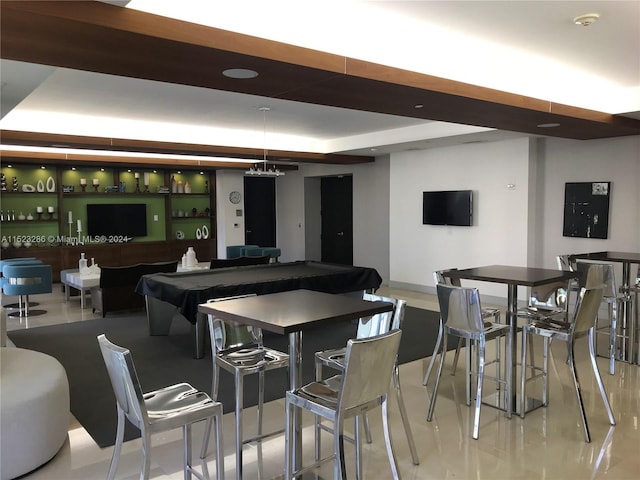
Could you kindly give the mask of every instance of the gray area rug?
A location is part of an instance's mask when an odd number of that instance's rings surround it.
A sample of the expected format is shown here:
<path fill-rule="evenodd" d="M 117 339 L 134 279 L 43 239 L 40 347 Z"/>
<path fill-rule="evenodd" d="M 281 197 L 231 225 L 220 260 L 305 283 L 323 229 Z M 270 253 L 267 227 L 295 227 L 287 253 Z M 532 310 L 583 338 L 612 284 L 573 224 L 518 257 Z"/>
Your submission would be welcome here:
<path fill-rule="evenodd" d="M 66 369 L 70 385 L 71 411 L 100 447 L 114 445 L 116 429 L 116 403 L 96 338 L 103 333 L 113 342 L 131 350 L 143 391 L 149 391 L 180 382 L 188 382 L 198 389 L 209 392 L 211 388 L 212 363 L 210 350 L 205 358 L 198 360 L 193 358 L 191 323 L 174 321 L 170 336 L 149 336 L 146 317 L 143 313 L 133 316 L 105 318 L 9 332 L 9 336 L 17 347 L 40 351 L 58 359 Z M 439 317 L 437 312 L 407 306 L 399 355 L 400 362 L 405 363 L 431 355 L 437 336 Z M 322 328 L 306 331 L 303 336 L 303 384 L 314 380 L 313 355 L 315 351 L 344 346 L 356 333 L 356 323 L 345 322 Z M 287 370 L 266 372 L 265 402 L 283 397 L 287 386 Z M 231 375 L 221 371 L 219 398 L 226 413 L 234 410 L 233 380 Z M 257 377 L 253 375 L 245 378 L 245 406 L 257 405 Z M 265 345 L 288 352 L 288 337 L 264 332 Z M 127 424 L 126 440 L 138 437 L 139 431 Z"/>

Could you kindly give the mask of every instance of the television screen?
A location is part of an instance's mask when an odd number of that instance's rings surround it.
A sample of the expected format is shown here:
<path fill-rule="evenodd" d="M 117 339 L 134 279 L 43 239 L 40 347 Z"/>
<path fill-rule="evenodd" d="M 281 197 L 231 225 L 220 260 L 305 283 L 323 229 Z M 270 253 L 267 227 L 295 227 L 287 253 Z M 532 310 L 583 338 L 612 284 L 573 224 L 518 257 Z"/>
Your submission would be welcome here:
<path fill-rule="evenodd" d="M 460 191 L 435 191 L 423 192 L 423 224 L 440 225 L 469 226 L 473 226 L 472 211 L 472 199 L 473 195 L 471 190 L 462 190 Z"/>
<path fill-rule="evenodd" d="M 141 237 L 147 235 L 146 204 L 87 204 L 87 233 L 91 236 L 116 236 Z"/>

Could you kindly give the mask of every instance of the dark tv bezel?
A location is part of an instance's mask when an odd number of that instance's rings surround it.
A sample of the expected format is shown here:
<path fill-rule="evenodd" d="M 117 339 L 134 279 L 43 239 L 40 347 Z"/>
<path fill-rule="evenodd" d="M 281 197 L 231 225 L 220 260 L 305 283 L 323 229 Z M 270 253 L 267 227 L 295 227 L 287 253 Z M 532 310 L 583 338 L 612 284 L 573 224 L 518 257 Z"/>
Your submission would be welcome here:
<path fill-rule="evenodd" d="M 87 233 L 91 236 L 124 236 L 134 238 L 144 237 L 148 235 L 147 212 L 147 203 L 128 203 L 124 204 L 106 203 L 100 204 L 86 204 L 87 222 Z M 129 221 L 125 222 L 121 221 L 132 213 L 133 210 L 141 210 L 140 213 L 144 213 L 144 222 L 139 218 L 134 222 Z M 111 212 L 101 212 L 102 217 L 90 211 L 96 207 L 102 210 L 111 210 Z M 105 223 L 110 226 L 105 227 Z"/>
<path fill-rule="evenodd" d="M 422 221 L 423 225 L 458 226 L 473 226 L 473 190 L 441 190 L 439 191 L 423 191 L 423 195 L 422 206 L 423 210 L 422 215 Z M 468 212 L 453 211 L 440 211 L 441 215 L 437 217 L 433 215 L 427 216 L 428 211 L 427 206 L 434 207 L 434 201 L 436 196 L 442 197 L 440 201 L 445 201 L 448 210 L 457 205 L 451 200 L 460 197 L 461 193 L 465 195 L 464 200 L 464 206 L 468 208 Z M 464 214 L 464 219 L 460 221 L 460 216 Z"/>

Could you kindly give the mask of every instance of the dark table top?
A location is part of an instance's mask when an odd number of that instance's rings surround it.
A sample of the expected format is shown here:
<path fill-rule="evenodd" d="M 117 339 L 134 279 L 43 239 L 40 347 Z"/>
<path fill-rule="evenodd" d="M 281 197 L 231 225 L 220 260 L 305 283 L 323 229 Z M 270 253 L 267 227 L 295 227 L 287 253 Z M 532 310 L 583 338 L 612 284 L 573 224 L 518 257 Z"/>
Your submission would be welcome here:
<path fill-rule="evenodd" d="M 300 289 L 271 294 L 226 300 L 199 305 L 199 311 L 205 314 L 213 313 L 219 318 L 228 321 L 233 321 L 258 327 L 279 334 L 287 334 L 311 328 L 317 325 L 369 316 L 393 310 L 392 304 L 385 302 L 372 302 L 353 297 Z"/>
<path fill-rule="evenodd" d="M 606 251 L 602 251 L 600 252 L 595 252 L 579 254 L 570 255 L 570 258 L 577 259 L 591 260 L 606 261 L 619 262 L 640 263 L 640 252 L 628 252 Z"/>
<path fill-rule="evenodd" d="M 536 286 L 559 281 L 575 278 L 578 274 L 575 272 L 571 272 L 553 269 L 547 269 L 531 267 L 524 267 L 500 265 L 491 265 L 464 269 L 447 271 L 443 275 L 454 278 L 483 281 L 525 286 Z"/>
<path fill-rule="evenodd" d="M 142 276 L 136 288 L 137 293 L 162 300 L 178 307 L 180 311 L 190 322 L 195 323 L 197 314 L 198 305 L 212 299 L 247 294 L 261 295 L 299 289 L 306 289 L 329 293 L 345 293 L 379 288 L 383 280 L 374 268 L 340 265 L 308 261 L 293 262 L 225 268 L 210 270 L 147 275 Z"/>

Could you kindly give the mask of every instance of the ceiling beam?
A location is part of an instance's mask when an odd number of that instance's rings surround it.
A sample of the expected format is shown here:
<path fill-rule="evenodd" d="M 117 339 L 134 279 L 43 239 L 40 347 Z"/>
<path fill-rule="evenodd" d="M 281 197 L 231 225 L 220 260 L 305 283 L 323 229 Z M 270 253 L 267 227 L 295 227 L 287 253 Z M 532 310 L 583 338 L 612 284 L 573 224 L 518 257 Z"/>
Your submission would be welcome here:
<path fill-rule="evenodd" d="M 209 27 L 98 2 L 55 1 L 19 2 L 3 0 L 0 4 L 0 37 L 2 58 L 89 71 L 229 91 L 280 99 L 416 118 L 466 124 L 531 134 L 584 140 L 640 134 L 640 121 L 464 83 Z M 248 80 L 230 79 L 221 74 L 226 68 L 248 68 L 260 73 L 258 77 Z M 539 124 L 559 123 L 557 128 L 540 129 Z"/>

